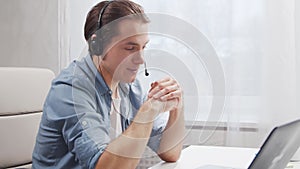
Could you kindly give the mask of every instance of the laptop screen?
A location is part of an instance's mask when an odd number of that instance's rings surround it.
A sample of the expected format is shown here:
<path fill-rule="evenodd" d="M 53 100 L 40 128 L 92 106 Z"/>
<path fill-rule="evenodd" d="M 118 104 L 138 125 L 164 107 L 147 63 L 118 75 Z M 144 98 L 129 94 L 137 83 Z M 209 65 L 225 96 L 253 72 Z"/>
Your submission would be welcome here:
<path fill-rule="evenodd" d="M 297 150 L 300 144 L 300 120 L 296 120 L 296 121 L 291 122 L 281 126 L 275 127 L 270 134 L 262 146 L 256 157 L 252 162 L 249 168 L 250 169 L 284 169 L 288 163 L 289 161 Z"/>

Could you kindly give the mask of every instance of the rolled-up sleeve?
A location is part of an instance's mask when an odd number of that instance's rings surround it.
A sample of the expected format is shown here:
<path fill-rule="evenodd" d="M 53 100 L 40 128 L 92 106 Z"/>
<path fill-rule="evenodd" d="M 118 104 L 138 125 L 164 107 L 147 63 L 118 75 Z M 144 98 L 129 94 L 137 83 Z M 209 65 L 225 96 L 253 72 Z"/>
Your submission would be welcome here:
<path fill-rule="evenodd" d="M 73 79 L 71 86 L 65 85 L 57 88 L 55 97 L 50 99 L 57 103 L 51 105 L 57 110 L 54 112 L 60 112 L 60 114 L 52 118 L 53 122 L 58 120 L 54 118 L 59 118 L 63 121 L 61 129 L 62 135 L 65 142 L 67 144 L 68 150 L 79 164 L 84 168 L 93 169 L 95 166 L 99 158 L 104 151 L 108 144 L 109 144 L 110 140 L 107 128 L 108 128 L 103 115 L 103 112 L 99 112 L 96 97 L 96 92 L 92 90 L 93 86 L 87 86 L 88 84 L 84 84 L 84 81 L 81 79 Z M 62 93 L 65 97 L 61 97 Z"/>

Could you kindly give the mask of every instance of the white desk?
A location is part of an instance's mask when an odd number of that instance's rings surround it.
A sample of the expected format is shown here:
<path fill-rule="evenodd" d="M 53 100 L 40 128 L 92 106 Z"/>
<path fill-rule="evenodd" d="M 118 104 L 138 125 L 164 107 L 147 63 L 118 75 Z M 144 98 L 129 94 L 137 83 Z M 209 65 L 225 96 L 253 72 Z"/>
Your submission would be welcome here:
<path fill-rule="evenodd" d="M 215 165 L 226 166 L 236 168 L 247 168 L 251 162 L 254 158 L 259 149 L 251 148 L 224 147 L 214 146 L 190 146 L 182 151 L 180 159 L 175 163 L 168 163 L 162 162 L 150 168 L 151 169 L 194 169 L 203 165 L 207 165 L 211 164 Z M 290 163 L 288 168 L 296 169 L 300 169 L 300 163 Z"/>

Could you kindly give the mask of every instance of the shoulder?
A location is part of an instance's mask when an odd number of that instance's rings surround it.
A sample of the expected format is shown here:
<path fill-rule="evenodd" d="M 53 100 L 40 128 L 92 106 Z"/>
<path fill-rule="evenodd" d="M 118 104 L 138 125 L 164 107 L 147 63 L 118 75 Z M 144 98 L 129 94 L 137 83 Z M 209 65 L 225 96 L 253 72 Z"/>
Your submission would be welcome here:
<path fill-rule="evenodd" d="M 95 81 L 95 77 L 90 77 L 93 75 L 92 73 L 87 71 L 88 70 L 86 65 L 84 65 L 83 61 L 78 61 L 74 60 L 68 67 L 62 70 L 58 76 L 54 79 L 52 83 L 52 87 L 60 89 L 60 88 L 64 88 L 65 89 L 69 87 L 71 88 L 74 87 L 92 87 L 89 85 L 93 85 L 94 87 Z"/>
<path fill-rule="evenodd" d="M 91 97 L 95 97 L 95 79 L 90 78 L 89 74 L 81 69 L 76 62 L 77 61 L 73 61 L 68 67 L 61 71 L 59 75 L 52 81 L 51 89 L 50 90 L 47 98 L 46 103 L 53 105 L 70 105 L 64 103 L 73 103 L 73 105 L 76 100 L 91 100 L 91 99 L 95 100 L 95 98 L 91 98 Z"/>

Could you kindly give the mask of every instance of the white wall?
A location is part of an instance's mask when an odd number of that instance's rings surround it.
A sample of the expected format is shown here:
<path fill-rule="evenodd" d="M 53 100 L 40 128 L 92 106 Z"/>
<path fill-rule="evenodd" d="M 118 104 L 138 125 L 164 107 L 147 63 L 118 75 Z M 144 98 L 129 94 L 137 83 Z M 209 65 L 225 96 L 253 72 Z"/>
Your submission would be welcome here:
<path fill-rule="evenodd" d="M 0 24 L 1 22 L 0 31 L 0 49 L 1 53 L 0 60 L 0 66 L 33 67 L 37 67 L 48 68 L 52 70 L 57 74 L 59 70 L 58 41 L 58 0 L 28 0 L 24 1 L 16 0 L 2 0 L 0 3 Z"/>
<path fill-rule="evenodd" d="M 300 84 L 300 2 L 298 1 L 296 1 L 295 4 L 295 8 L 296 16 L 295 14 L 296 26 L 295 30 L 296 32 L 296 50 L 297 60 L 297 64 L 296 69 L 297 67 L 297 87 L 298 85 L 297 92 L 297 100 L 298 104 L 300 101 L 300 86 L 299 88 Z M 300 110 L 300 105 L 299 103 L 298 105 L 297 111 L 298 110 Z"/>
<path fill-rule="evenodd" d="M 300 65 L 300 2 L 298 1 L 296 1 L 295 4 L 295 19 L 296 23 L 295 27 L 296 35 L 296 51 L 297 61 L 296 65 L 297 73 L 297 82 L 296 80 L 297 88 L 297 99 L 296 99 L 298 104 L 296 105 L 298 106 L 297 109 L 299 112 L 300 108 L 300 103 L 299 105 L 300 99 Z M 300 147 L 297 152 L 295 154 L 293 158 L 295 160 L 300 160 Z"/>
<path fill-rule="evenodd" d="M 70 58 L 73 59 L 79 57 L 81 53 L 86 46 L 87 45 L 84 38 L 84 25 L 87 13 L 88 13 L 91 8 L 99 2 L 101 1 L 97 0 L 91 0 L 87 1 L 77 0 L 69 0 L 70 12 Z"/>

